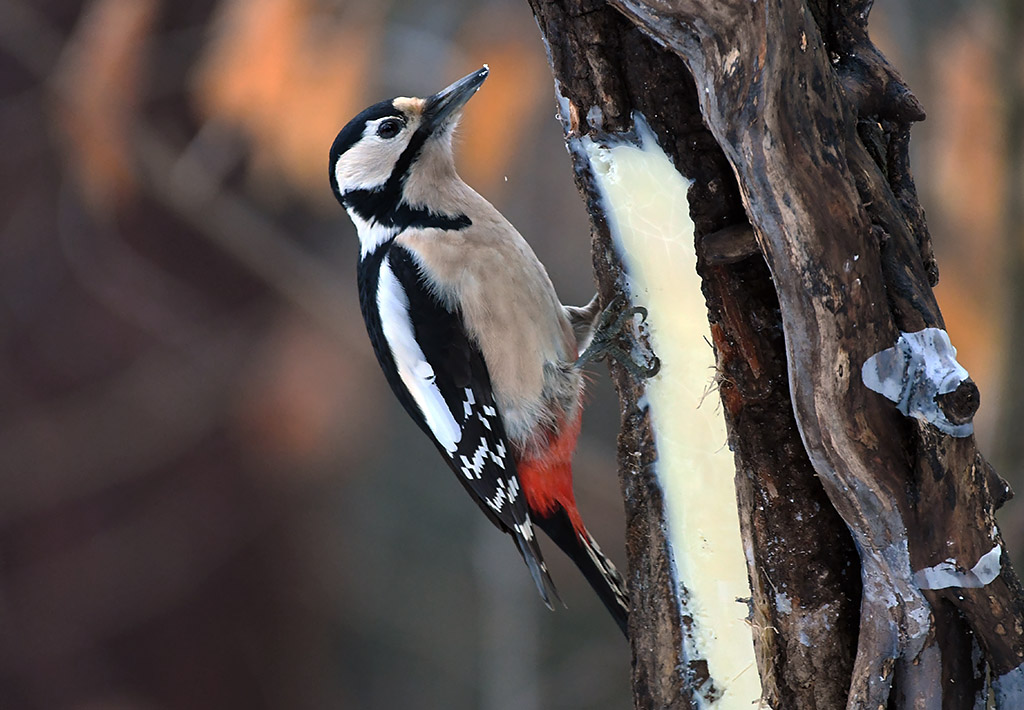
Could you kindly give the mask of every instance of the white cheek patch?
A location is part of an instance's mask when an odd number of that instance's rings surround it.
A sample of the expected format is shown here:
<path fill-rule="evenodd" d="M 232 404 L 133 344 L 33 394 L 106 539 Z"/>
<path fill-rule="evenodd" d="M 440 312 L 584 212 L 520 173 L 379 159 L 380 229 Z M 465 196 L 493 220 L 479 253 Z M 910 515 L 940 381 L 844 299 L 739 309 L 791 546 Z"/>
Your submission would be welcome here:
<path fill-rule="evenodd" d="M 382 187 L 391 176 L 393 169 L 407 144 L 410 133 L 415 130 L 415 124 L 405 125 L 402 131 L 393 139 L 383 139 L 377 136 L 378 125 L 390 116 L 366 123 L 361 139 L 341 156 L 334 168 L 336 181 L 342 192 L 353 190 L 372 190 Z"/>
<path fill-rule="evenodd" d="M 897 409 L 904 414 L 930 423 L 944 433 L 957 437 L 965 437 L 973 434 L 973 423 L 955 424 L 949 420 L 936 402 L 936 396 L 953 392 L 970 375 L 956 360 L 956 352 L 945 330 L 937 328 L 926 328 L 913 333 L 901 333 L 894 347 L 886 349 L 868 358 L 862 368 L 862 380 L 865 386 L 896 403 Z"/>
<path fill-rule="evenodd" d="M 342 193 L 353 190 L 372 190 L 382 187 L 390 177 L 394 163 L 397 162 L 398 153 L 375 141 L 369 141 L 365 138 L 342 155 L 335 166 L 335 179 Z"/>
<path fill-rule="evenodd" d="M 443 397 L 435 381 L 435 374 L 416 340 L 408 309 L 409 305 L 407 294 L 391 270 L 389 257 L 385 257 L 380 269 L 377 296 L 377 302 L 383 333 L 392 353 L 400 378 L 414 399 L 434 437 L 449 454 L 454 453 L 461 438 L 461 430 Z"/>

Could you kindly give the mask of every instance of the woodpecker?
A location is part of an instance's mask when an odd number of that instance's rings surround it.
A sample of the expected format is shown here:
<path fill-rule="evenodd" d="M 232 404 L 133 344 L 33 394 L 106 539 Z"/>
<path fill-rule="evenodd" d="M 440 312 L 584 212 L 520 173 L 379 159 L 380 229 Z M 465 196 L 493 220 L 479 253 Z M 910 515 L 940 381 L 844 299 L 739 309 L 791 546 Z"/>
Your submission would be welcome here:
<path fill-rule="evenodd" d="M 583 524 L 574 499 L 571 460 L 580 430 L 583 383 L 580 357 L 593 336 L 600 315 L 596 298 L 584 307 L 562 306 L 546 271 L 522 236 L 494 207 L 456 175 L 452 143 L 453 132 L 464 107 L 489 75 L 487 65 L 428 98 L 399 97 L 372 105 L 342 128 L 331 148 L 329 168 L 332 190 L 356 226 L 360 245 L 358 286 L 361 309 L 375 354 L 394 393 L 492 523 L 513 538 L 547 607 L 558 597 L 539 548 L 534 526 L 541 528 L 578 566 L 625 634 L 627 630 L 628 598 L 623 580 Z"/>

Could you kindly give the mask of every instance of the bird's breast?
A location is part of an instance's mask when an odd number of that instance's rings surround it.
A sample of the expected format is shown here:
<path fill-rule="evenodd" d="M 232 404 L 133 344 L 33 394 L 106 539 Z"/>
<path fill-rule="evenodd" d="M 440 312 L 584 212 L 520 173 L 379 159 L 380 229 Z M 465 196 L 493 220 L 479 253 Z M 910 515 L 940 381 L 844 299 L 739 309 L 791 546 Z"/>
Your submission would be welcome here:
<path fill-rule="evenodd" d="M 482 234 L 472 228 L 454 233 L 437 230 L 404 233 L 395 240 L 409 248 L 419 262 L 424 276 L 451 308 L 458 308 L 470 337 L 477 343 L 486 362 L 495 397 L 511 441 L 524 442 L 536 436 L 539 427 L 571 412 L 559 412 L 570 403 L 578 403 L 581 380 L 572 365 L 575 355 L 572 331 L 546 271 L 518 233 L 498 233 L 504 238 L 495 238 L 495 230 Z"/>

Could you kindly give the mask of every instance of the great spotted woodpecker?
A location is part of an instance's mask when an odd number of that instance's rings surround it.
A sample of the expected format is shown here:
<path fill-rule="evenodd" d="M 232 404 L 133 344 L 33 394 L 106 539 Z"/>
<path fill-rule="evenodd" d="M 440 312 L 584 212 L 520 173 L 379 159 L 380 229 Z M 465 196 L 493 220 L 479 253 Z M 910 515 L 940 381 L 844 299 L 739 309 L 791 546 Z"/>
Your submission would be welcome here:
<path fill-rule="evenodd" d="M 546 271 L 522 236 L 494 207 L 459 178 L 455 169 L 451 137 L 463 107 L 489 75 L 486 65 L 429 98 L 396 98 L 367 107 L 340 131 L 330 151 L 330 180 L 334 193 L 355 224 L 360 242 L 358 285 L 361 308 L 374 351 L 394 393 L 493 524 L 514 539 L 546 604 L 558 598 L 534 534 L 535 523 L 574 561 L 626 634 L 628 598 L 622 578 L 585 528 L 573 497 L 571 461 L 580 430 L 583 378 L 577 361 L 591 338 L 599 315 L 596 298 L 581 309 L 561 305 Z"/>

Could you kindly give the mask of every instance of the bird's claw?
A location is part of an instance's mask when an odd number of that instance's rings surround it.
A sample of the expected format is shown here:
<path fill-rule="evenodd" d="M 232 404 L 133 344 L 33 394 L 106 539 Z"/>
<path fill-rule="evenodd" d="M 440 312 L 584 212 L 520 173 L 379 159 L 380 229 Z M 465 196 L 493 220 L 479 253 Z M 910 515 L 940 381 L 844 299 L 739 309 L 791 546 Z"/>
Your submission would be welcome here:
<path fill-rule="evenodd" d="M 600 361 L 610 356 L 616 360 L 637 379 L 645 379 L 655 376 L 660 370 L 660 360 L 652 351 L 644 363 L 639 363 L 620 344 L 626 337 L 627 324 L 632 322 L 635 316 L 640 316 L 638 327 L 642 329 L 648 317 L 648 310 L 642 306 L 633 306 L 625 307 L 627 302 L 625 297 L 619 293 L 602 311 L 592 339 L 589 345 L 576 361 L 576 366 L 581 367 L 592 361 Z"/>

